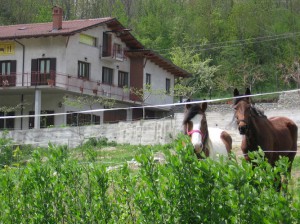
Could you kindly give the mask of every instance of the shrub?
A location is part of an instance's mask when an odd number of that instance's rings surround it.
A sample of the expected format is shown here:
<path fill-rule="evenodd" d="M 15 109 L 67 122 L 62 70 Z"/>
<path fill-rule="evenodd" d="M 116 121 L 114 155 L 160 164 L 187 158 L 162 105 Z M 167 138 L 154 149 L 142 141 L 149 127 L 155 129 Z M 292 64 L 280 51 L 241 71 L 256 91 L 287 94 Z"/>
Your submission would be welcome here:
<path fill-rule="evenodd" d="M 131 170 L 126 164 L 118 169 L 109 169 L 97 161 L 85 160 L 90 162 L 82 163 L 72 158 L 65 146 L 55 146 L 50 144 L 48 148 L 48 155 L 42 155 L 41 150 L 35 150 L 29 163 L 25 167 L 11 168 L 7 165 L 0 173 L 0 223 L 297 223 L 299 219 L 300 209 L 299 199 L 292 197 L 289 192 L 279 193 L 274 186 L 274 179 L 279 173 L 286 173 L 287 160 L 283 158 L 279 162 L 277 167 L 273 168 L 267 163 L 262 152 L 250 154 L 256 164 L 255 168 L 246 161 L 229 160 L 222 158 L 218 162 L 207 159 L 199 161 L 194 154 L 192 146 L 186 137 L 182 136 L 172 144 L 162 149 L 166 155 L 166 161 L 162 164 L 154 160 L 154 153 L 158 147 L 140 146 L 141 152 L 136 158 L 140 167 L 136 170 Z"/>

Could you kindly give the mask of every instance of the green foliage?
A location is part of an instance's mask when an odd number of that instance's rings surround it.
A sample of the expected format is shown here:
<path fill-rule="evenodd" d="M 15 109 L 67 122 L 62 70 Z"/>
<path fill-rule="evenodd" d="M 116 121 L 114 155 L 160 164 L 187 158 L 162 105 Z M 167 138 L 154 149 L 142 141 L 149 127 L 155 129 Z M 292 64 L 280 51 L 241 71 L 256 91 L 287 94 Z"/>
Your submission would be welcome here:
<path fill-rule="evenodd" d="M 7 137 L 8 133 L 4 131 L 1 136 L 0 139 L 0 167 L 15 166 L 17 167 L 21 165 L 26 164 L 28 159 L 31 157 L 32 151 L 32 147 L 30 146 L 26 146 L 14 144 L 14 143 L 11 138 Z"/>
<path fill-rule="evenodd" d="M 71 98 L 68 96 L 64 96 L 63 99 L 63 104 L 68 106 L 82 109 L 84 106 L 88 106 L 90 109 L 94 109 L 92 108 L 95 104 L 99 104 L 103 106 L 111 107 L 115 104 L 115 100 L 99 96 L 79 95 L 81 96 L 78 96 Z"/>
<path fill-rule="evenodd" d="M 4 132 L 3 131 L 2 136 L 0 139 L 0 167 L 3 167 L 11 164 L 13 160 L 13 149 L 14 151 L 12 144 L 12 139 L 8 138 L 6 132 Z"/>
<path fill-rule="evenodd" d="M 181 66 L 192 74 L 200 87 L 198 91 L 188 88 L 175 89 L 179 94 L 198 92 L 193 96 L 197 96 L 207 93 L 209 87 L 213 89 L 213 95 L 221 95 L 231 93 L 233 88 L 251 87 L 253 92 L 268 92 L 297 87 L 299 80 L 287 79 L 290 73 L 285 73 L 277 67 L 284 64 L 288 70 L 293 69 L 293 62 L 299 60 L 299 46 L 300 4 L 298 0 L 281 1 L 263 0 L 234 1 L 230 0 L 199 0 L 195 1 L 153 0 L 108 0 L 94 1 L 78 0 L 74 1 L 66 0 L 13 0 L 9 1 L 0 0 L 0 24 L 20 24 L 51 21 L 51 8 L 55 5 L 61 6 L 64 11 L 64 20 L 106 17 L 108 16 L 115 17 L 126 27 L 132 29 L 132 33 L 143 45 L 172 60 L 176 65 Z M 194 63 L 182 63 L 193 57 L 197 57 L 201 54 L 201 59 L 194 60 Z M 194 64 L 197 64 L 205 70 L 195 69 Z M 187 87 L 184 82 L 181 87 Z"/>
<path fill-rule="evenodd" d="M 74 159 L 69 149 L 64 146 L 56 146 L 49 144 L 47 151 L 35 150 L 26 166 L 15 168 L 7 166 L 0 171 L 0 223 L 7 223 L 297 223 L 299 219 L 300 209 L 299 197 L 292 197 L 289 189 L 284 193 L 278 193 L 274 185 L 274 180 L 279 174 L 286 173 L 287 158 L 282 158 L 274 169 L 265 159 L 262 152 L 249 154 L 256 166 L 253 166 L 244 160 L 238 161 L 233 157 L 229 160 L 221 157 L 219 162 L 208 159 L 199 161 L 194 154 L 192 146 L 187 136 L 180 136 L 173 143 L 165 146 L 139 146 L 140 150 L 136 157 L 139 166 L 133 170 L 126 164 L 116 169 L 106 166 L 96 161 L 84 162 Z M 91 139 L 86 147 L 109 144 L 106 139 Z M 154 153 L 158 150 L 165 152 L 166 161 L 159 163 L 154 158 Z"/>
<path fill-rule="evenodd" d="M 214 84 L 214 79 L 215 75 L 218 70 L 218 67 L 210 64 L 212 60 L 210 59 L 202 60 L 200 52 L 199 54 L 195 48 L 189 48 L 188 46 L 184 46 L 181 48 L 179 47 L 173 48 L 171 52 L 170 51 L 172 61 L 177 65 L 182 68 L 188 71 L 192 76 L 188 78 L 182 79 L 178 79 L 176 84 L 174 88 L 174 95 L 178 97 L 191 98 L 192 96 L 199 95 L 204 92 L 208 92 L 210 88 L 216 87 Z"/>
<path fill-rule="evenodd" d="M 104 147 L 111 146 L 115 146 L 118 144 L 114 141 L 110 141 L 105 137 L 101 137 L 97 139 L 98 138 L 92 137 L 94 138 L 89 138 L 85 143 L 83 147 L 83 148 L 87 146 L 88 148 L 88 146 L 97 147 L 101 147 L 99 148 Z"/>

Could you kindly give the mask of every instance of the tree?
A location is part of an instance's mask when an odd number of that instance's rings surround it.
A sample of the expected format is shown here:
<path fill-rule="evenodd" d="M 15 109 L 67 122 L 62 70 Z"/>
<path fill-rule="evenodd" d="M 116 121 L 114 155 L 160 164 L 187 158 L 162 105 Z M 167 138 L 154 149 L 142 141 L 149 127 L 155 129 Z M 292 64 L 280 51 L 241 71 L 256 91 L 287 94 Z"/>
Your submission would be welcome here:
<path fill-rule="evenodd" d="M 295 58 L 291 64 L 289 65 L 282 64 L 282 63 L 278 65 L 279 70 L 280 69 L 282 77 L 285 83 L 286 83 L 289 85 L 294 82 L 296 83 L 298 88 L 300 87 L 300 58 Z"/>
<path fill-rule="evenodd" d="M 153 95 L 158 95 L 163 96 L 167 93 L 165 92 L 167 91 L 158 89 L 153 89 L 151 85 L 146 84 L 145 83 L 144 88 L 129 87 L 125 87 L 123 88 L 124 92 L 128 92 L 136 96 L 142 104 L 143 108 L 143 119 L 145 119 L 145 107 L 147 99 L 149 99 L 149 97 Z"/>
<path fill-rule="evenodd" d="M 84 106 L 88 106 L 92 111 L 94 105 L 97 104 L 103 105 L 103 107 L 107 107 L 110 108 L 115 104 L 115 100 L 111 98 L 108 98 L 97 96 L 83 95 L 75 96 L 71 98 L 67 95 L 63 97 L 63 104 L 68 106 L 82 109 Z M 93 122 L 92 117 L 91 115 L 91 123 Z"/>
<path fill-rule="evenodd" d="M 210 65 L 211 60 L 210 58 L 203 60 L 201 58 L 201 54 L 195 50 L 197 49 L 186 47 L 177 47 L 172 49 L 171 56 L 172 61 L 178 66 L 188 71 L 192 76 L 188 78 L 184 79 L 178 79 L 176 84 L 174 88 L 174 96 L 188 98 L 202 94 L 209 91 L 215 87 L 214 80 L 215 73 L 218 71 L 218 66 Z"/>
<path fill-rule="evenodd" d="M 261 70 L 261 67 L 258 65 L 253 64 L 246 62 L 245 63 L 240 65 L 241 66 L 237 68 L 237 73 L 235 74 L 241 74 L 241 75 L 243 86 L 246 86 L 250 88 L 251 91 L 255 84 L 264 80 L 264 75 Z"/>
<path fill-rule="evenodd" d="M 2 112 L 6 113 L 15 111 L 21 109 L 23 107 L 24 107 L 25 104 L 20 103 L 20 104 L 15 105 L 17 106 L 0 106 L 0 112 Z"/>

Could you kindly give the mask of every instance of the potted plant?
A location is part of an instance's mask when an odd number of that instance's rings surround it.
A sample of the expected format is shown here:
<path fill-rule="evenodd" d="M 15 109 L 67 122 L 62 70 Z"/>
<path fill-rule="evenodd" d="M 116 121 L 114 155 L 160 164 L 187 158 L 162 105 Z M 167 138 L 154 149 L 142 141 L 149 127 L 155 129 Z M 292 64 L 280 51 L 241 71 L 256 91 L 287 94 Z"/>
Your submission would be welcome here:
<path fill-rule="evenodd" d="M 49 86 L 53 86 L 54 84 L 54 80 L 52 79 L 47 79 L 47 82 Z"/>

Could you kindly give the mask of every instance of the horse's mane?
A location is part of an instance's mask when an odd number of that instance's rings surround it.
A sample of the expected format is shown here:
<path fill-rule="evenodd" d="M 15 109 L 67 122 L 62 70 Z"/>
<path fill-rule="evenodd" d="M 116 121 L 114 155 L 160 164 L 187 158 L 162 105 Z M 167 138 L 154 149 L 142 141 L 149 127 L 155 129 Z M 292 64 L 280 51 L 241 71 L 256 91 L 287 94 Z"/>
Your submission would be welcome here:
<path fill-rule="evenodd" d="M 200 109 L 200 105 L 198 104 L 191 104 L 190 108 L 188 109 L 186 109 L 185 113 L 186 113 L 184 117 L 183 124 L 187 123 L 190 120 L 197 114 L 198 114 Z"/>
<path fill-rule="evenodd" d="M 263 110 L 256 108 L 252 103 L 251 108 L 251 112 L 254 112 L 255 115 L 259 117 L 267 118 L 267 116 L 265 115 Z"/>
<path fill-rule="evenodd" d="M 255 115 L 259 117 L 262 117 L 267 118 L 267 117 L 264 113 L 264 111 L 255 107 L 254 104 L 253 105 L 250 101 L 251 105 L 251 107 L 250 107 L 252 112 L 254 112 L 254 116 Z M 238 104 L 240 101 L 245 100 L 245 99 L 247 96 L 246 94 L 245 97 L 237 98 L 234 99 L 233 104 L 234 105 Z"/>
<path fill-rule="evenodd" d="M 239 104 L 238 103 L 242 100 L 244 100 L 244 98 L 237 98 L 233 99 L 233 105 Z"/>

